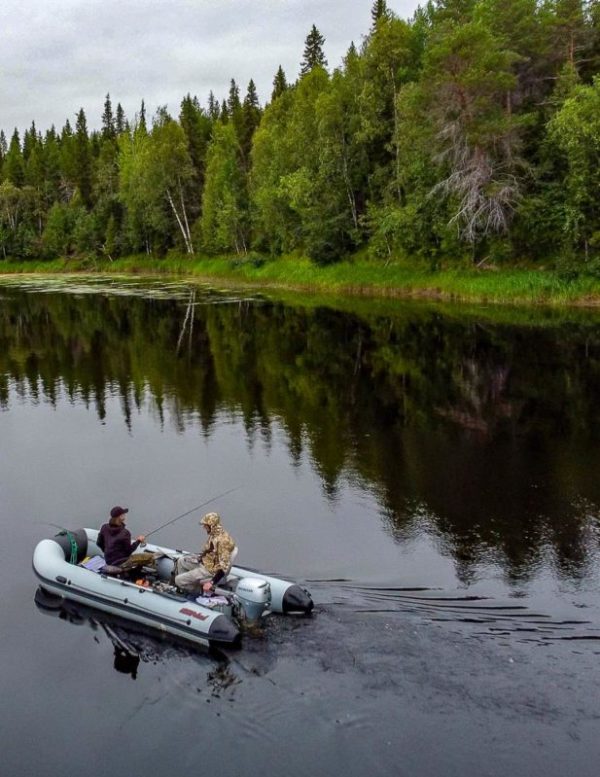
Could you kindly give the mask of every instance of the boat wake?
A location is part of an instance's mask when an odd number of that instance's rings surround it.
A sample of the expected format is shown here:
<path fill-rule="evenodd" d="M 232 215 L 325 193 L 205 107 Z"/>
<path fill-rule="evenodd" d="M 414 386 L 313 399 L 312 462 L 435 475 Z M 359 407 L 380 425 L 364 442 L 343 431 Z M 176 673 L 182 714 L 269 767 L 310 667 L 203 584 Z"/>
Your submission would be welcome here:
<path fill-rule="evenodd" d="M 342 607 L 362 616 L 402 613 L 418 616 L 424 621 L 464 625 L 470 627 L 465 636 L 476 638 L 486 637 L 494 639 L 512 637 L 522 642 L 534 642 L 540 644 L 562 641 L 600 642 L 600 624 L 593 620 L 576 617 L 565 617 L 541 611 L 520 597 L 519 603 L 487 596 L 443 592 L 440 588 L 415 587 L 378 586 L 337 579 L 333 580 L 311 580 L 310 584 L 318 600 L 328 601 L 326 607 Z M 586 605 L 572 605 L 579 608 Z"/>

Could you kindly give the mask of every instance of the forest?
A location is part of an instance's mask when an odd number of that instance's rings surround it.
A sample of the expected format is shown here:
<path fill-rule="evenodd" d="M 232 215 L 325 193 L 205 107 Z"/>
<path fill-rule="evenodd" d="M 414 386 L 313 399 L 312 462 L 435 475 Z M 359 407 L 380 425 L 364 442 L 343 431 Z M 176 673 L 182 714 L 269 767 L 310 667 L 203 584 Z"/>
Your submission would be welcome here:
<path fill-rule="evenodd" d="M 417 262 L 429 268 L 478 265 L 553 267 L 600 276 L 600 3 L 580 0 L 431 0 L 407 20 L 398 17 L 383 0 L 374 0 L 370 27 L 360 42 L 351 43 L 340 66 L 329 68 L 324 34 L 313 25 L 307 35 L 296 81 L 278 67 L 268 103 L 261 106 L 253 80 L 243 92 L 233 78 L 223 99 L 210 93 L 204 106 L 197 96 L 184 95 L 176 117 L 163 106 L 150 118 L 143 103 L 131 118 L 107 93 L 99 129 L 91 131 L 83 108 L 61 128 L 0 132 L 0 259 L 17 260 L 79 256 L 112 259 L 136 254 L 238 257 L 256 262 L 283 256 L 308 257 L 320 266 L 359 254 L 376 263 Z"/>

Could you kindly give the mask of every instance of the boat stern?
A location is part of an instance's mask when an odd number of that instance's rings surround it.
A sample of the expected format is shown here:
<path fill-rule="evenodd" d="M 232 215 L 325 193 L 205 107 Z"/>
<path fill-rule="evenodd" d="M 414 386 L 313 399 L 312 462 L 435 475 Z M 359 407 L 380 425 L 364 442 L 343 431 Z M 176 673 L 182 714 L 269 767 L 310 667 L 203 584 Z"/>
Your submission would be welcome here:
<path fill-rule="evenodd" d="M 309 593 L 299 585 L 294 584 L 288 587 L 283 595 L 282 604 L 282 612 L 288 614 L 303 614 L 307 615 L 311 613 L 314 607 L 314 603 Z"/>

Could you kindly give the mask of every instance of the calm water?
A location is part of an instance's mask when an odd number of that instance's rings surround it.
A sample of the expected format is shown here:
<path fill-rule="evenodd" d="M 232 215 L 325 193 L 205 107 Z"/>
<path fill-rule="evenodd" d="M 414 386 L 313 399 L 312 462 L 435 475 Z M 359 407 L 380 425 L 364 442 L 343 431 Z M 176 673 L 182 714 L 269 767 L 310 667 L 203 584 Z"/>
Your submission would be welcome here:
<path fill-rule="evenodd" d="M 0 553 L 4 591 L 1 613 L 0 712 L 2 774 L 46 776 L 105 775 L 198 771 L 223 775 L 561 775 L 596 776 L 600 744 L 600 329 L 597 315 L 449 309 L 403 304 L 358 303 L 358 312 L 173 283 L 21 280 L 0 283 L 0 507 L 4 537 Z M 212 496 L 239 487 L 214 505 L 240 546 L 239 562 L 296 579 L 311 588 L 317 607 L 313 619 L 273 619 L 238 652 L 220 656 L 198 653 L 102 620 L 95 612 L 71 608 L 52 618 L 35 606 L 31 554 L 35 543 L 53 531 L 45 521 L 73 527 L 100 525 L 112 504 L 127 504 L 133 533 L 147 531 Z M 156 542 L 192 548 L 201 541 L 197 514 L 156 534 Z M 117 661 L 107 626 L 136 648 L 140 661 Z"/>

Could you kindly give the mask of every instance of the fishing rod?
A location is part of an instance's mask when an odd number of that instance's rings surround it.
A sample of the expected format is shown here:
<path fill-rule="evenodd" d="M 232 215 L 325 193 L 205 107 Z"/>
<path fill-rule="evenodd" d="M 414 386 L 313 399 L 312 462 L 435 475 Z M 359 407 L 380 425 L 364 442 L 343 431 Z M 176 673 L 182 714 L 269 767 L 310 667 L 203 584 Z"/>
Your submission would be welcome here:
<path fill-rule="evenodd" d="M 150 536 L 156 533 L 162 529 L 168 526 L 213 502 L 224 497 L 229 494 L 241 489 L 244 486 L 240 486 L 233 488 L 206 501 L 199 505 L 176 517 L 147 533 L 145 535 L 146 540 Z"/>

